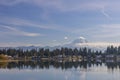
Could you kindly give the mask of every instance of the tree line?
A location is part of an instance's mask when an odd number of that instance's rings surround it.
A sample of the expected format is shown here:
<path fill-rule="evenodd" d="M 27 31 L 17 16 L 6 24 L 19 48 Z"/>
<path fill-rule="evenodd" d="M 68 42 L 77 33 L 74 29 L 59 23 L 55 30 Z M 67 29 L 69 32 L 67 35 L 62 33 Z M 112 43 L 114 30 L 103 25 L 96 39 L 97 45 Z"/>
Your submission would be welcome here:
<path fill-rule="evenodd" d="M 31 57 L 35 56 L 43 58 L 43 57 L 50 58 L 61 55 L 62 57 L 67 56 L 76 56 L 89 57 L 87 58 L 93 57 L 93 58 L 98 55 L 102 55 L 103 56 L 109 54 L 116 54 L 116 55 L 120 54 L 120 46 L 118 47 L 110 46 L 104 51 L 96 51 L 89 49 L 85 47 L 83 48 L 78 48 L 80 49 L 76 48 L 73 48 L 75 49 L 64 47 L 66 48 L 62 47 L 61 49 L 55 49 L 51 51 L 52 50 L 42 48 L 36 49 L 27 50 L 19 49 L 15 49 L 11 48 L 7 49 L 0 49 L 0 54 L 2 54 L 10 56 L 15 57 L 15 56 L 23 58 L 26 57 Z"/>

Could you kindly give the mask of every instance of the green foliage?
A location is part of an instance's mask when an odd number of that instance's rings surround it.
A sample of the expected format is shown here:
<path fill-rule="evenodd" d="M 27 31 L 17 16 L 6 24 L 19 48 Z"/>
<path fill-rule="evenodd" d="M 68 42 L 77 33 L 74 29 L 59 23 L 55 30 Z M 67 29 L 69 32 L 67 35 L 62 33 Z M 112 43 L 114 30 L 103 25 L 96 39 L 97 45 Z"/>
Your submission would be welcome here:
<path fill-rule="evenodd" d="M 109 46 L 109 48 L 108 46 L 105 52 L 107 54 L 120 54 L 120 46 L 118 47 Z"/>
<path fill-rule="evenodd" d="M 75 49 L 64 47 L 66 48 L 62 47 L 61 49 L 56 49 L 51 51 L 48 49 L 41 48 L 39 49 L 24 50 L 22 49 L 1 49 L 0 52 L 1 56 L 0 54 L 0 59 L 6 59 L 8 58 L 3 55 L 6 55 L 18 58 L 30 58 L 34 56 L 34 57 L 38 57 L 45 58 L 43 57 L 48 58 L 50 58 L 61 55 L 62 57 L 69 56 L 73 57 L 74 56 L 81 56 L 87 58 L 94 58 L 98 55 L 104 56 L 104 54 L 113 54 L 117 55 L 120 54 L 120 46 L 118 47 L 109 46 L 105 51 L 106 52 L 98 51 L 92 51 L 92 50 L 85 47 L 86 48 L 81 48 L 77 49 L 79 48 L 73 48 Z"/>

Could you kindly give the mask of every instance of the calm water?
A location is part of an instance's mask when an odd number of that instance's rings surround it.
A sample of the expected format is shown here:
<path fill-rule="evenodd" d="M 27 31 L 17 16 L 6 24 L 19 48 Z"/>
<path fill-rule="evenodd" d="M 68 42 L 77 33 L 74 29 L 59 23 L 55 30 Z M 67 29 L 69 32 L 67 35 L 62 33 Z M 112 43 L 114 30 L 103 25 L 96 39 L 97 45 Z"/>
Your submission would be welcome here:
<path fill-rule="evenodd" d="M 118 62 L 88 62 L 84 61 L 80 62 L 36 62 L 31 61 L 27 62 L 16 62 L 18 63 L 12 62 L 8 63 L 4 62 L 1 62 L 0 65 L 0 80 L 120 80 L 120 63 Z"/>

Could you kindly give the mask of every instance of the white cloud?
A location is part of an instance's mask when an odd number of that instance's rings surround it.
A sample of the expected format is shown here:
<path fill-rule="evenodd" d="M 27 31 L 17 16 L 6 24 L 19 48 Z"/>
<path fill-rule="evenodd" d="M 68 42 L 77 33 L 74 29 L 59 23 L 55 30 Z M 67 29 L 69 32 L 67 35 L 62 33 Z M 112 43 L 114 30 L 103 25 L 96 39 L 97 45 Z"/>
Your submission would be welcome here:
<path fill-rule="evenodd" d="M 67 40 L 68 38 L 69 37 L 65 36 L 64 39 Z"/>
<path fill-rule="evenodd" d="M 82 40 L 87 39 L 85 38 L 81 36 L 80 35 L 79 39 L 84 39 Z"/>
<path fill-rule="evenodd" d="M 74 45 L 79 46 L 87 47 L 85 46 L 92 47 L 104 47 L 111 46 L 112 45 L 117 47 L 120 46 L 120 43 L 116 43 L 104 42 L 96 42 L 92 43 L 78 43 Z"/>
<path fill-rule="evenodd" d="M 110 38 L 119 37 L 120 35 L 120 24 L 102 24 L 104 25 L 99 25 L 99 29 L 97 30 L 96 35 L 93 36 L 97 38 L 99 38 L 97 37 L 102 38 Z"/>
<path fill-rule="evenodd" d="M 19 30 L 10 26 L 0 25 L 0 27 L 2 27 L 8 30 L 8 31 L 5 32 L 3 31 L 0 32 L 2 34 L 6 34 L 3 36 L 7 35 L 11 35 L 24 36 L 32 37 L 39 36 L 43 36 L 41 34 L 37 33 L 32 33 Z"/>

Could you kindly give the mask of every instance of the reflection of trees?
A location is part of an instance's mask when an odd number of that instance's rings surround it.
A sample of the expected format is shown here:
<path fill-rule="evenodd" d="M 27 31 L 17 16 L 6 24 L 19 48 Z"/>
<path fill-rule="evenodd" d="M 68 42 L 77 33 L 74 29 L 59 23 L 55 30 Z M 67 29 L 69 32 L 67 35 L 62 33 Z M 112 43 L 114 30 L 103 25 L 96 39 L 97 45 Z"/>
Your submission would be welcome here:
<path fill-rule="evenodd" d="M 106 65 L 108 69 L 112 69 L 113 70 L 119 68 L 120 70 L 120 62 L 108 62 L 104 64 Z"/>
<path fill-rule="evenodd" d="M 91 67 L 95 65 L 96 66 L 102 66 L 102 64 L 105 64 L 105 67 L 106 65 L 108 69 L 113 69 L 111 70 L 118 68 L 120 69 L 120 63 L 118 62 L 106 62 L 102 63 L 104 62 L 89 61 L 85 61 L 77 62 L 79 61 L 73 62 L 62 62 L 48 61 L 45 62 L 41 61 L 25 61 L 27 62 L 23 61 L 18 61 L 20 62 L 0 62 L 0 68 L 5 68 L 10 69 L 14 68 L 23 69 L 37 69 L 35 68 L 40 69 L 45 69 L 43 68 L 48 69 L 51 67 L 53 67 L 57 69 L 61 68 L 62 70 L 66 69 L 64 70 L 68 69 L 75 68 L 75 69 L 79 67 L 79 68 L 86 69 Z"/>
<path fill-rule="evenodd" d="M 8 63 L 6 62 L 0 62 L 0 68 L 5 68 L 6 67 Z"/>

